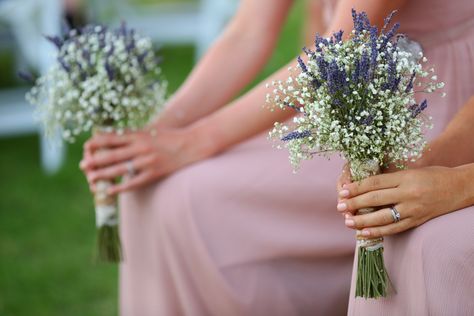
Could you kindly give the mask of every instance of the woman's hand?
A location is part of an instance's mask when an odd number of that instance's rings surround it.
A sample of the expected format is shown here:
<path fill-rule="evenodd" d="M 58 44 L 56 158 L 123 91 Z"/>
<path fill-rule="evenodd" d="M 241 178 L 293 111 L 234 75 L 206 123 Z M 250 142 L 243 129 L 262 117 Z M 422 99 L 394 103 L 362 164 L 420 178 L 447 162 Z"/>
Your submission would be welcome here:
<path fill-rule="evenodd" d="M 160 128 L 156 130 L 152 128 L 148 128 L 142 131 L 130 132 L 120 135 L 113 133 L 104 133 L 93 136 L 84 146 L 84 158 L 79 165 L 86 175 L 92 191 L 94 191 L 96 182 L 103 179 L 112 180 L 120 176 L 129 175 L 125 180 L 111 187 L 108 193 L 113 194 L 135 189 L 158 179 L 196 161 L 203 159 L 213 154 L 213 148 L 209 137 L 192 127 L 174 129 Z"/>
<path fill-rule="evenodd" d="M 426 167 L 426 168 L 407 170 L 374 176 L 361 181 L 347 184 L 341 184 L 348 181 L 348 177 L 343 175 L 339 185 L 339 202 L 337 209 L 345 214 L 345 223 L 347 227 L 359 230 L 359 234 L 365 237 L 374 238 L 398 233 L 420 225 L 431 219 L 469 205 L 466 201 L 472 199 L 472 192 L 466 191 L 468 180 L 464 168 Z M 372 213 L 364 215 L 354 215 L 357 210 L 371 207 L 381 207 L 381 209 Z M 395 223 L 390 207 L 394 206 L 400 214 L 400 221 Z"/>

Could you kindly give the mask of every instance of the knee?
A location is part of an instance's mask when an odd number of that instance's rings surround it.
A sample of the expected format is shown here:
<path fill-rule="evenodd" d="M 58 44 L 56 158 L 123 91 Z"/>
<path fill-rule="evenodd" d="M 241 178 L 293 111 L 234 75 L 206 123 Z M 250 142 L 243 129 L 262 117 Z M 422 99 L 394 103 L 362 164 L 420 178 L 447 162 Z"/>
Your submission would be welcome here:
<path fill-rule="evenodd" d="M 471 228 L 474 221 L 474 206 L 447 214 L 431 220 L 415 229 L 410 237 L 410 242 L 414 248 L 413 251 L 419 252 L 424 261 L 429 260 L 426 264 L 434 268 L 443 269 L 454 266 L 452 264 L 461 265 L 466 262 L 467 256 L 473 256 L 474 252 L 474 243 L 471 242 L 474 240 L 474 229 Z"/>

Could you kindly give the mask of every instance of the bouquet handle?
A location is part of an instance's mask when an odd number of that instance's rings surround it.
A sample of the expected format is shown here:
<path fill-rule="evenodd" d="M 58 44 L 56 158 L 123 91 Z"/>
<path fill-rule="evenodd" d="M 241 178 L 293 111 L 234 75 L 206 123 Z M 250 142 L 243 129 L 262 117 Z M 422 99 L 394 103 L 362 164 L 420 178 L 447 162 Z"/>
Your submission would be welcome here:
<path fill-rule="evenodd" d="M 386 297 L 389 285 L 389 278 L 385 267 L 383 255 L 384 248 L 383 245 L 383 238 L 368 239 L 361 236 L 360 231 L 357 231 L 357 260 L 356 293 L 356 297 L 373 298 Z M 351 174 L 354 181 L 359 181 L 365 178 L 381 173 L 380 167 L 377 161 L 370 160 L 361 162 L 351 162 Z M 366 208 L 358 210 L 357 215 L 361 215 L 370 213 L 376 211 L 376 208 Z"/>
<path fill-rule="evenodd" d="M 101 261 L 112 262 L 119 262 L 122 258 L 121 242 L 120 242 L 118 226 L 118 214 L 117 205 L 115 197 L 108 195 L 107 192 L 108 188 L 112 185 L 111 181 L 100 180 L 96 184 L 96 191 L 94 195 L 97 232 L 98 257 Z"/>

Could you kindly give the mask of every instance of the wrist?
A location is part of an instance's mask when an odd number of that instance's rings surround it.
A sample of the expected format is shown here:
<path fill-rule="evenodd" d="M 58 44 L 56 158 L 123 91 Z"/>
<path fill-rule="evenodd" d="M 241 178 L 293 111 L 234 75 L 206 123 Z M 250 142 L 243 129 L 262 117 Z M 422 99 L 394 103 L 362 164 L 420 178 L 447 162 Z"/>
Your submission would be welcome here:
<path fill-rule="evenodd" d="M 457 167 L 451 169 L 456 173 L 455 176 L 458 180 L 458 186 L 460 194 L 458 209 L 467 207 L 468 206 L 474 205 L 474 163 L 472 164 L 464 165 Z"/>
<path fill-rule="evenodd" d="M 197 155 L 204 157 L 209 157 L 215 155 L 221 151 L 221 147 L 219 144 L 217 134 L 214 130 L 213 126 L 208 123 L 206 119 L 203 119 L 190 125 L 185 128 L 190 136 L 190 147 L 194 147 L 194 150 L 197 151 Z"/>

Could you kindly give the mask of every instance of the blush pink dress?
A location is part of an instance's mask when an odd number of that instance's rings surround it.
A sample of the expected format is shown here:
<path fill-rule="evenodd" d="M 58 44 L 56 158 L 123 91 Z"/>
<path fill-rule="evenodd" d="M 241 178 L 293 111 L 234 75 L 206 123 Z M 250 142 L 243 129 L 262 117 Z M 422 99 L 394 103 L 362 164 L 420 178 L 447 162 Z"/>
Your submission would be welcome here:
<path fill-rule="evenodd" d="M 387 315 L 394 316 L 427 315 L 438 316 L 466 316 L 474 315 L 474 206 L 436 218 L 410 231 L 385 238 L 385 256 L 386 264 L 395 292 L 388 298 L 376 300 L 355 299 L 355 270 L 353 276 L 348 315 L 379 316 Z M 398 16 L 403 31 L 422 44 L 425 54 L 434 65 L 439 78 L 446 82 L 447 99 L 430 98 L 430 112 L 433 117 L 435 126 L 432 136 L 439 133 L 453 115 L 474 92 L 474 0 L 417 0 L 408 2 Z"/>
<path fill-rule="evenodd" d="M 355 243 L 353 231 L 344 227 L 342 218 L 335 209 L 336 201 L 335 185 L 343 164 L 337 157 L 329 161 L 318 157 L 305 163 L 297 174 L 292 173 L 287 152 L 274 149 L 264 133 L 238 145 L 222 154 L 189 166 L 153 185 L 121 196 L 121 233 L 126 259 L 120 266 L 120 310 L 122 316 L 180 316 L 238 316 L 346 315 L 347 310 Z M 428 58 L 438 66 L 439 74 L 447 83 L 448 99 L 433 98 L 430 109 L 436 125 L 433 135 L 439 132 L 473 91 L 472 45 L 468 43 L 468 37 L 461 32 L 460 39 L 444 38 L 440 41 L 432 40 L 427 51 Z M 472 15 L 472 1 L 418 1 L 426 6 L 409 6 L 400 13 L 404 24 L 418 34 L 433 33 L 437 24 L 448 27 L 457 24 L 457 12 L 463 16 Z M 450 232 L 438 225 L 437 237 L 448 237 Z M 443 254 L 454 252 L 458 243 L 454 241 Z M 364 304 L 355 306 L 353 301 L 351 311 L 365 308 Z M 389 264 L 395 283 L 399 280 Z M 439 13 L 434 10 L 436 5 L 443 5 Z M 415 256 L 406 256 L 404 260 L 415 260 Z M 417 275 L 417 270 L 412 270 L 409 275 Z M 461 212 L 451 216 L 463 216 Z"/>

